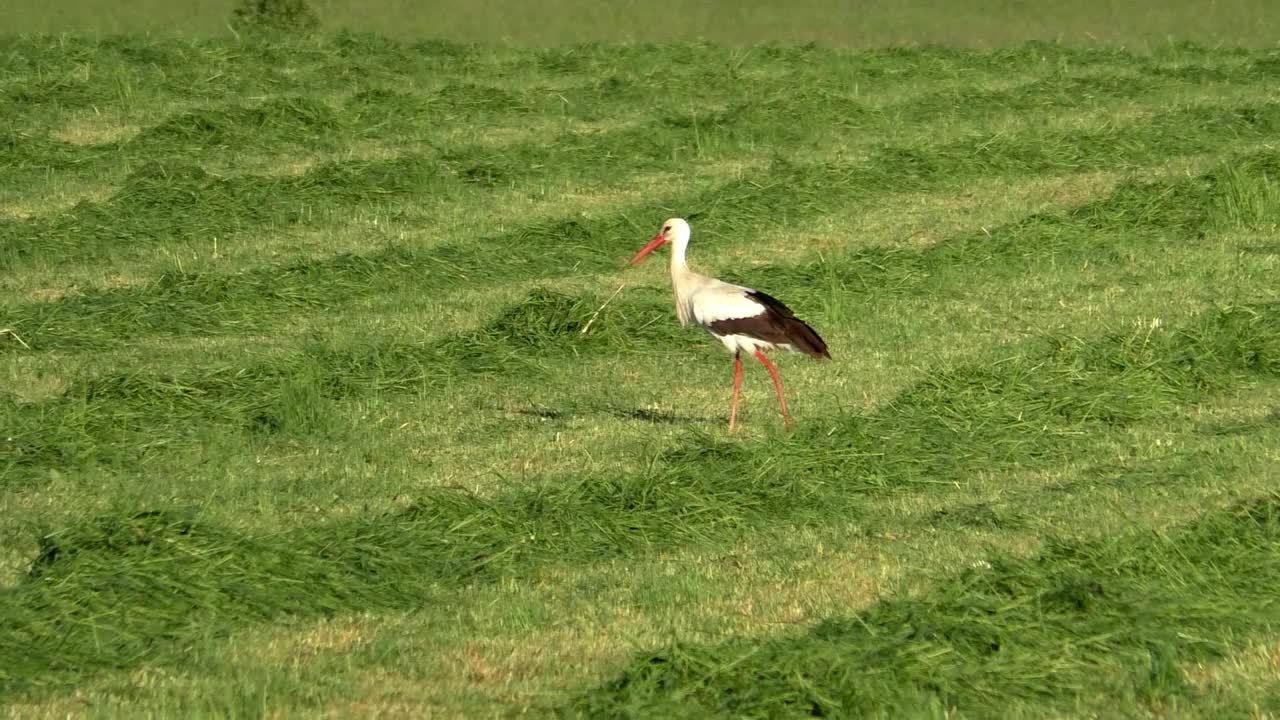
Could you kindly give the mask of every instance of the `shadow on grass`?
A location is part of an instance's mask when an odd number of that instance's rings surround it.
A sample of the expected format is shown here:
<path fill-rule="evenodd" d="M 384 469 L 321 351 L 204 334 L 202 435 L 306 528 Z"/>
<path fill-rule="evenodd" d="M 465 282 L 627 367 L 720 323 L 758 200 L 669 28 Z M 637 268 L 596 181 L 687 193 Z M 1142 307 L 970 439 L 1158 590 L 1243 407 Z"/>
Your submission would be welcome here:
<path fill-rule="evenodd" d="M 707 424 L 712 419 L 702 416 L 682 415 L 672 411 L 648 408 L 634 408 L 636 409 L 617 410 L 611 411 L 615 416 L 625 419 L 654 424 Z"/>

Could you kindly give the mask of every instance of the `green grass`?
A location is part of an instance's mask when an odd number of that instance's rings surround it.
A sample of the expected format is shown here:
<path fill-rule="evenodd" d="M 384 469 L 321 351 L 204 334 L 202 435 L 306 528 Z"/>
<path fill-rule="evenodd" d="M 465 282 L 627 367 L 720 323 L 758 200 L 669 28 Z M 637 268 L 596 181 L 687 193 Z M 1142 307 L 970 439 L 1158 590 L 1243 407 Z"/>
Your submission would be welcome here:
<path fill-rule="evenodd" d="M 559 716 L 1275 716 L 1278 712 L 1276 471 L 1280 424 L 1280 161 L 1277 51 L 1162 42 L 1134 50 L 1037 42 L 986 50 L 943 47 L 842 50 L 812 46 L 734 48 L 670 37 L 661 44 L 551 46 L 540 30 L 523 39 L 546 47 L 460 44 L 341 33 L 304 37 L 0 36 L 0 699 L 16 715 Z M 670 215 L 692 218 L 694 265 L 779 295 L 828 339 L 835 361 L 781 360 L 798 428 L 783 433 L 763 369 L 750 367 L 739 434 L 725 432 L 731 361 L 705 334 L 677 326 L 662 259 L 625 269 L 623 262 Z"/>
<path fill-rule="evenodd" d="M 1258 709 L 1243 699 L 1230 706 L 1190 685 L 1181 666 L 1189 660 L 1220 659 L 1238 633 L 1271 633 L 1278 611 L 1272 589 L 1280 579 L 1276 542 L 1280 542 L 1280 496 L 1270 495 L 1205 517 L 1175 531 L 1134 533 L 1100 542 L 1050 542 L 1036 559 L 1000 558 L 946 578 L 924 596 L 881 603 L 853 618 L 829 619 L 800 636 L 701 646 L 676 646 L 637 660 L 626 673 L 578 701 L 574 707 L 588 717 L 691 716 L 779 717 L 843 715 L 897 717 L 947 712 L 1035 716 L 1051 713 L 1073 714 L 1102 703 L 1120 704 L 1135 714 L 1228 711 L 1247 714 Z"/>
<path fill-rule="evenodd" d="M 1188 0 L 1176 0 L 1147 8 L 1123 7 L 1100 0 L 1069 0 L 1048 5 L 1010 0 L 946 2 L 942 0 L 872 0 L 852 4 L 835 0 L 806 0 L 783 7 L 767 0 L 716 1 L 666 0 L 638 3 L 621 0 L 532 0 L 522 3 L 485 2 L 460 13 L 455 5 L 437 0 L 413 2 L 394 0 L 366 3 L 311 0 L 323 28 L 369 31 L 400 37 L 424 37 L 486 42 L 496 40 L 536 46 L 587 41 L 653 42 L 698 39 L 741 45 L 764 42 L 807 43 L 865 46 L 924 44 L 949 44 L 985 48 L 1005 46 L 1030 40 L 1063 41 L 1079 44 L 1148 45 L 1179 39 L 1266 46 L 1275 44 L 1277 22 L 1266 0 L 1217 0 L 1208 6 Z M 50 3 L 14 0 L 8 11 L 14 32 L 91 32 L 228 33 L 235 0 L 205 0 L 181 8 L 155 0 L 144 0 L 125 7 L 103 0 L 56 0 Z"/>

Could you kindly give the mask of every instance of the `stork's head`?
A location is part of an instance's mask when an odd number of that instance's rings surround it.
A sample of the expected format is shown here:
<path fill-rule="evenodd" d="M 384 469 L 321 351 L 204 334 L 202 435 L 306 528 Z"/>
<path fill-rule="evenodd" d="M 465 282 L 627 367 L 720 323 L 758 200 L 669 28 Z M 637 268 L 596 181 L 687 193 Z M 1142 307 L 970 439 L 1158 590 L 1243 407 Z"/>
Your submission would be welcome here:
<path fill-rule="evenodd" d="M 638 262 L 651 252 L 666 242 L 670 242 L 678 246 L 687 243 L 691 232 L 689 224 L 682 218 L 671 218 L 664 222 L 660 231 L 642 248 L 632 257 L 628 264 L 634 264 Z"/>

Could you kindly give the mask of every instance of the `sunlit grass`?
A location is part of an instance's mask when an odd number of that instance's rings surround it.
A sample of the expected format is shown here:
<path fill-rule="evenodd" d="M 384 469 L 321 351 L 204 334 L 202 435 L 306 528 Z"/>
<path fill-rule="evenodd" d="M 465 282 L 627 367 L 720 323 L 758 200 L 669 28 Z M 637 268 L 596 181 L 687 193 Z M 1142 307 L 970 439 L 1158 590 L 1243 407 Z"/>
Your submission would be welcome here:
<path fill-rule="evenodd" d="M 1280 121 L 1274 52 L 1171 45 L 1146 53 L 1037 44 L 986 53 L 946 48 L 846 52 L 814 47 L 733 49 L 704 44 L 525 49 L 343 36 L 285 39 L 1 38 L 0 155 L 0 664 L 0 692 L 20 715 L 147 714 L 493 715 L 501 712 L 777 716 L 790 712 L 1103 714 L 1117 706 L 1188 715 L 1263 713 L 1274 703 L 1274 498 L 1280 334 L 1275 275 L 1280 258 Z M 691 218 L 695 267 L 776 293 L 828 339 L 835 362 L 780 358 L 798 428 L 784 434 L 763 369 L 749 368 L 739 434 L 725 432 L 731 360 L 704 332 L 677 326 L 664 262 L 622 266 L 664 217 Z M 1070 600 L 1050 622 L 1026 609 L 1051 596 Z M 1158 619 L 1184 618 L 1199 640 L 1168 636 Z"/>

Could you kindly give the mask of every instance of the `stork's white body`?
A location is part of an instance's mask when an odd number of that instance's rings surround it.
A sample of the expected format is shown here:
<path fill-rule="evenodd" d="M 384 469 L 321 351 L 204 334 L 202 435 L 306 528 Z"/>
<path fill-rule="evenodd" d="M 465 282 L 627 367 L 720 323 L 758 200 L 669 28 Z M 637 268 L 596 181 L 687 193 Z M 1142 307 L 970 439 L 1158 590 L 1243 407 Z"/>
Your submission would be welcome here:
<path fill-rule="evenodd" d="M 791 422 L 779 373 L 763 352 L 777 347 L 791 351 L 800 350 L 816 358 L 830 358 L 825 343 L 812 328 L 799 319 L 779 300 L 755 289 L 728 283 L 691 271 L 686 263 L 686 252 L 691 233 L 686 221 L 674 217 L 664 224 L 662 231 L 631 259 L 632 265 L 666 241 L 672 244 L 670 268 L 677 315 L 682 325 L 697 324 L 719 339 L 734 356 L 735 370 L 729 424 L 730 430 L 734 429 L 742 377 L 741 356 L 743 352 L 754 354 L 769 371 L 773 379 L 783 417 L 789 428 Z"/>
<path fill-rule="evenodd" d="M 724 282 L 689 270 L 684 259 L 685 243 L 673 246 L 671 265 L 671 272 L 677 315 L 682 325 L 697 324 L 718 338 L 731 353 L 745 352 L 753 354 L 758 351 L 780 347 L 790 350 L 794 349 L 788 344 L 779 345 L 765 340 L 738 333 L 716 334 L 710 330 L 714 322 L 743 319 L 763 315 L 766 311 L 765 306 L 749 297 L 753 289 Z"/>

